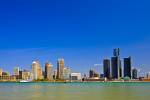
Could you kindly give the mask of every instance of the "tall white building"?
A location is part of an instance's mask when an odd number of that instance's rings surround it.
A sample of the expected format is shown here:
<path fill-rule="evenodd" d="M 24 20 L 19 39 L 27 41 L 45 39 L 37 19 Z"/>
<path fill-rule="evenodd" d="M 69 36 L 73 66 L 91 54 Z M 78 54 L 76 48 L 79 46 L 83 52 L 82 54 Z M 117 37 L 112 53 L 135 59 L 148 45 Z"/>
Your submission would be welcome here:
<path fill-rule="evenodd" d="M 46 63 L 45 66 L 45 78 L 49 80 L 53 80 L 53 74 L 52 69 L 53 65 L 50 63 Z"/>
<path fill-rule="evenodd" d="M 32 66 L 32 68 L 33 80 L 42 79 L 43 78 L 41 65 L 40 64 L 38 61 L 33 61 Z"/>
<path fill-rule="evenodd" d="M 65 59 L 58 59 L 57 64 L 57 79 L 63 79 L 63 70 L 65 65 L 64 60 Z"/>

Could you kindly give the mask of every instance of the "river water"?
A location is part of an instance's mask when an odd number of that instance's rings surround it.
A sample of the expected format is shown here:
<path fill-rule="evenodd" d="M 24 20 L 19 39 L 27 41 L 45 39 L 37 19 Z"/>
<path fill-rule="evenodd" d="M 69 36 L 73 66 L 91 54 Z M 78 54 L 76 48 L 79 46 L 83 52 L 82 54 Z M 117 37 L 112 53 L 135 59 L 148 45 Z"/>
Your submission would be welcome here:
<path fill-rule="evenodd" d="M 150 83 L 0 83 L 0 100 L 150 100 Z"/>

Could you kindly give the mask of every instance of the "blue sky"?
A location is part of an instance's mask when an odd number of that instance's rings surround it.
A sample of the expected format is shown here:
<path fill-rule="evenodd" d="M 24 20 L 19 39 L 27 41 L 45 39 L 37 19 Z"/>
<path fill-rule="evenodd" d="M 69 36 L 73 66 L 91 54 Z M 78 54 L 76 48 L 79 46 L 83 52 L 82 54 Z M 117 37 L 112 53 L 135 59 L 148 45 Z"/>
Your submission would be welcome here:
<path fill-rule="evenodd" d="M 5 70 L 12 71 L 14 66 L 19 66 L 22 68 L 29 68 L 33 60 L 39 59 L 43 66 L 46 61 L 52 62 L 56 68 L 56 62 L 58 58 L 64 58 L 67 66 L 70 66 L 74 71 L 79 72 L 87 72 L 89 68 L 95 64 L 101 64 L 103 58 L 110 58 L 112 55 L 112 49 L 117 47 L 121 48 L 121 55 L 123 59 L 123 57 L 132 56 L 133 60 L 133 66 L 141 70 L 145 73 L 150 71 L 150 65 L 149 61 L 150 57 L 150 45 L 149 47 L 150 39 L 150 12 L 149 14 L 150 6 L 149 7 L 150 1 L 146 0 L 92 0 L 5 0 L 0 2 L 0 66 Z"/>

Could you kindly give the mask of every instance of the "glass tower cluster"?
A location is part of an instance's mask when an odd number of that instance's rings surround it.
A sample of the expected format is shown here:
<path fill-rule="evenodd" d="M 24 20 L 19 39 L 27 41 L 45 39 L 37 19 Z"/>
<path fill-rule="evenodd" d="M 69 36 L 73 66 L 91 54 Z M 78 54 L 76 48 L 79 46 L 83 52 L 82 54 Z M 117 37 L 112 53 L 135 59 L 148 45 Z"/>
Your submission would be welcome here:
<path fill-rule="evenodd" d="M 103 69 L 104 77 L 108 79 L 121 79 L 123 77 L 129 77 L 131 80 L 132 76 L 132 69 L 131 71 L 132 66 L 131 57 L 125 58 L 124 59 L 124 70 L 122 67 L 122 63 L 120 57 L 120 49 L 118 48 L 116 49 L 114 49 L 113 54 L 113 58 L 112 56 L 110 61 L 110 59 L 104 59 L 103 62 Z M 134 72 L 136 75 L 135 71 Z"/>

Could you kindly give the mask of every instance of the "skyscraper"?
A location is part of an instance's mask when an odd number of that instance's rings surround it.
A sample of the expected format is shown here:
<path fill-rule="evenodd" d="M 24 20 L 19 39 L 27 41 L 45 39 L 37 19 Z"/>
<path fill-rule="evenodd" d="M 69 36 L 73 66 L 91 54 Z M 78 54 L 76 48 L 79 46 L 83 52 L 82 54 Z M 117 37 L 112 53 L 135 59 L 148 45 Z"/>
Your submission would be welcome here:
<path fill-rule="evenodd" d="M 123 73 L 122 70 L 122 64 L 120 59 L 120 67 L 119 65 L 120 69 L 119 71 L 120 73 L 119 72 L 121 78 L 123 76 L 122 73 Z"/>
<path fill-rule="evenodd" d="M 119 70 L 120 71 L 118 60 L 118 57 L 112 57 L 111 59 L 112 73 L 112 79 L 117 79 L 121 76 L 118 74 L 120 74 Z"/>
<path fill-rule="evenodd" d="M 64 63 L 64 59 L 58 59 L 57 64 L 57 79 L 63 79 L 63 72 L 65 64 Z"/>
<path fill-rule="evenodd" d="M 132 79 L 137 79 L 138 77 L 138 72 L 136 68 L 135 68 L 133 69 L 132 70 Z"/>
<path fill-rule="evenodd" d="M 127 57 L 129 58 L 124 58 L 124 77 L 129 77 L 131 80 L 131 57 Z"/>
<path fill-rule="evenodd" d="M 53 65 L 50 63 L 46 63 L 45 66 L 45 79 L 52 80 L 53 80 L 53 74 L 52 69 Z"/>
<path fill-rule="evenodd" d="M 114 49 L 113 54 L 115 56 L 111 58 L 111 62 L 112 72 L 112 78 L 115 79 L 119 79 L 121 75 L 121 70 L 122 70 L 121 66 L 120 53 L 120 49 L 118 48 L 116 49 Z"/>
<path fill-rule="evenodd" d="M 42 79 L 44 77 L 42 75 L 42 71 L 40 63 L 37 61 L 33 61 L 32 66 L 32 68 L 33 80 Z"/>
<path fill-rule="evenodd" d="M 110 60 L 108 59 L 104 59 L 103 62 L 103 68 L 104 72 L 103 70 L 104 76 L 105 78 L 109 79 L 110 77 Z"/>

